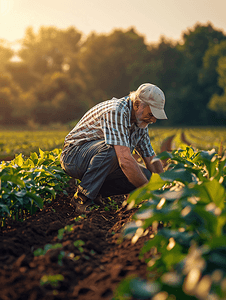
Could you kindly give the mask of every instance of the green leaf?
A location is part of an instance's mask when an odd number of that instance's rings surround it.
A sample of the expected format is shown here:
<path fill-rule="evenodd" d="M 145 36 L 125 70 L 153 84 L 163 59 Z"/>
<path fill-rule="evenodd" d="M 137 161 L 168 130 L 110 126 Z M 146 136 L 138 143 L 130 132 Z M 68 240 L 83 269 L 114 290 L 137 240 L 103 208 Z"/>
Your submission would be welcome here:
<path fill-rule="evenodd" d="M 194 187 L 199 193 L 200 201 L 206 203 L 214 202 L 219 208 L 223 209 L 225 205 L 226 196 L 226 192 L 223 186 L 215 179 L 212 179 L 214 180 L 204 182 L 201 184 Z"/>
<path fill-rule="evenodd" d="M 209 240 L 207 240 L 206 245 L 207 245 L 211 248 L 209 249 L 214 249 L 222 247 L 225 247 L 226 243 L 226 236 L 218 236 L 220 237 L 215 237 Z"/>
<path fill-rule="evenodd" d="M 41 159 L 43 159 L 45 155 L 45 152 L 43 151 L 39 148 L 39 154 L 41 155 L 39 155 Z"/>
<path fill-rule="evenodd" d="M 18 154 L 20 155 L 17 155 L 15 159 L 13 160 L 14 164 L 16 164 L 21 167 L 22 165 L 23 167 L 24 160 L 22 156 L 22 153 Z"/>
<path fill-rule="evenodd" d="M 149 182 L 145 187 L 151 191 L 156 190 L 160 188 L 162 188 L 165 183 L 164 179 L 163 181 L 160 175 L 155 173 L 153 173 Z"/>
<path fill-rule="evenodd" d="M 1 180 L 2 182 L 6 181 L 6 182 L 8 181 L 20 186 L 21 187 L 25 187 L 25 185 L 24 181 L 20 179 L 19 175 L 13 175 L 5 174 L 1 176 Z"/>
<path fill-rule="evenodd" d="M 43 249 L 44 253 L 45 254 L 48 250 L 52 249 L 52 244 L 46 244 L 44 247 L 44 251 Z"/>
<path fill-rule="evenodd" d="M 34 164 L 37 164 L 38 160 L 38 156 L 36 152 L 32 153 L 31 152 L 30 159 Z"/>
<path fill-rule="evenodd" d="M 30 159 L 34 160 L 32 161 L 36 160 L 37 163 L 38 158 L 38 154 L 35 152 L 34 152 L 30 154 Z"/>
<path fill-rule="evenodd" d="M 45 254 L 45 251 L 41 248 L 36 249 L 33 253 L 34 255 L 35 256 L 40 256 Z"/>
<path fill-rule="evenodd" d="M 186 256 L 186 254 L 182 252 L 183 247 L 179 244 L 177 244 L 170 250 L 166 250 L 162 255 L 162 261 L 165 265 L 167 269 L 167 270 L 171 270 L 173 266 L 174 266 L 182 261 Z M 178 282 L 174 282 L 174 286 L 182 284 L 181 283 L 179 280 Z M 183 244 L 183 246 L 186 246 L 188 250 L 190 244 L 188 242 L 187 244 Z"/>
<path fill-rule="evenodd" d="M 218 172 L 218 159 L 214 159 L 216 160 L 210 162 L 208 170 L 209 172 L 209 176 L 210 178 L 215 176 Z"/>
<path fill-rule="evenodd" d="M 3 204 L 0 203 L 0 207 L 3 213 L 4 212 L 5 212 L 9 214 L 10 216 L 10 212 L 9 209 L 7 205 Z"/>
<path fill-rule="evenodd" d="M 162 160 L 169 159 L 173 159 L 173 155 L 169 152 L 165 151 L 155 156 L 152 160 L 152 162 L 154 162 L 160 159 Z"/>
<path fill-rule="evenodd" d="M 136 222 L 132 222 L 128 223 L 124 226 L 122 234 L 123 234 L 123 236 L 129 239 L 133 237 L 133 236 L 136 232 L 139 227 L 140 226 L 136 225 Z"/>
<path fill-rule="evenodd" d="M 56 192 L 53 187 L 44 187 L 44 190 L 47 191 L 54 197 L 56 196 Z"/>
<path fill-rule="evenodd" d="M 165 198 L 167 200 L 174 201 L 172 200 L 180 199 L 184 194 L 184 190 L 182 187 L 181 190 L 177 191 L 164 190 L 162 191 L 163 190 L 154 191 L 153 190 L 152 195 L 157 197 L 160 198 Z"/>
<path fill-rule="evenodd" d="M 57 249 L 62 248 L 62 244 L 60 243 L 55 243 L 57 244 L 52 244 L 51 249 Z"/>
<path fill-rule="evenodd" d="M 166 182 L 162 180 L 159 174 L 153 173 L 149 182 L 149 183 L 142 187 L 137 189 L 131 194 L 127 200 L 128 203 L 134 202 L 134 204 L 139 204 L 141 201 L 149 199 L 152 197 L 151 191 L 156 190 L 162 187 L 165 183 Z"/>
<path fill-rule="evenodd" d="M 24 197 L 26 195 L 27 191 L 25 189 L 20 191 L 15 192 L 15 195 L 18 197 Z"/>
<path fill-rule="evenodd" d="M 73 243 L 75 247 L 79 247 L 85 245 L 85 242 L 81 240 L 78 240 Z"/>
<path fill-rule="evenodd" d="M 35 200 L 34 201 L 41 210 L 43 207 L 43 202 L 42 198 L 38 196 L 31 192 L 27 192 L 27 197 L 28 195 L 31 199 Z"/>
<path fill-rule="evenodd" d="M 150 252 L 150 250 L 154 247 L 161 248 L 161 249 L 169 243 L 168 238 L 167 238 L 162 235 L 155 235 L 154 238 L 149 240 L 145 242 L 143 247 L 142 248 L 140 252 L 140 256 L 142 257 L 145 253 Z"/>
<path fill-rule="evenodd" d="M 206 231 L 206 229 L 209 233 L 216 234 L 217 228 L 217 217 L 211 212 L 205 210 L 205 206 L 201 205 L 196 205 L 194 208 L 194 212 L 198 214 L 199 218 L 200 225 L 199 230 L 203 230 Z"/>
<path fill-rule="evenodd" d="M 224 175 L 224 171 L 223 171 L 226 166 L 226 159 L 225 157 L 219 162 L 218 169 L 219 170 L 217 176 L 215 177 L 218 181 L 220 178 L 220 177 Z"/>
<path fill-rule="evenodd" d="M 165 237 L 169 239 L 172 237 L 178 243 L 187 247 L 191 246 L 190 245 L 190 243 L 193 238 L 194 234 L 191 232 L 180 232 L 176 230 L 168 229 L 161 229 L 158 233 L 159 235 L 163 235 Z"/>
<path fill-rule="evenodd" d="M 65 228 L 62 228 L 58 230 L 58 234 L 57 237 L 59 240 L 63 239 L 64 231 L 65 233 Z"/>
<path fill-rule="evenodd" d="M 213 157 L 216 153 L 215 149 L 213 149 L 209 151 L 201 151 L 198 156 L 197 159 L 200 161 L 204 161 L 202 162 L 206 163 L 211 161 Z"/>
<path fill-rule="evenodd" d="M 146 299 L 151 297 L 158 293 L 160 290 L 160 284 L 146 281 L 138 278 L 137 278 L 130 280 L 130 287 L 131 293 L 134 298 L 142 299 Z"/>
<path fill-rule="evenodd" d="M 178 181 L 182 181 L 180 182 L 187 184 L 185 183 L 190 183 L 194 181 L 196 181 L 195 180 L 191 173 L 187 170 L 183 168 L 180 169 L 168 170 L 165 172 L 160 174 L 160 175 L 163 181 L 164 180 L 169 182 Z"/>
<path fill-rule="evenodd" d="M 208 264 L 212 264 L 212 268 L 217 269 L 222 269 L 225 273 L 226 266 L 226 262 L 225 258 L 226 254 L 226 248 L 224 245 L 223 247 L 219 247 L 215 249 L 211 250 L 208 256 Z"/>

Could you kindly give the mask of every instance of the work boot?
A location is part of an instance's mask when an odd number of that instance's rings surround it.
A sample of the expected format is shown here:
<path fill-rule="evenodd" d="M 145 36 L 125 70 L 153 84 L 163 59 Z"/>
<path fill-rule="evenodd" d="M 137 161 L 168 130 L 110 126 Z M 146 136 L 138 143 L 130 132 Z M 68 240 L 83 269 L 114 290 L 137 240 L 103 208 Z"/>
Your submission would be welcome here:
<path fill-rule="evenodd" d="M 93 200 L 96 205 L 103 206 L 105 205 L 103 199 L 103 198 L 99 193 L 98 196 Z"/>
<path fill-rule="evenodd" d="M 93 201 L 83 194 L 81 192 L 77 191 L 74 195 L 71 200 L 71 204 L 75 207 L 76 212 L 80 214 L 85 214 L 90 213 L 89 207 L 93 205 L 94 203 Z"/>

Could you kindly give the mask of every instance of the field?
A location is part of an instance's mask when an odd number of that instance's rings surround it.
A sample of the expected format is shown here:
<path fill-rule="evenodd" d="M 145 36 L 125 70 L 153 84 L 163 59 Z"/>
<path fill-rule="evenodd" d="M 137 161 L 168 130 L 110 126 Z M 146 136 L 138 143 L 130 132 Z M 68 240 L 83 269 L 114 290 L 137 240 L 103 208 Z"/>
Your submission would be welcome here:
<path fill-rule="evenodd" d="M 63 173 L 59 165 L 59 157 L 66 131 L 38 132 L 0 132 L 0 158 L 4 160 L 0 165 L 1 186 L 0 203 L 1 226 L 0 233 L 0 300 L 27 299 L 31 300 L 50 299 L 134 300 L 143 299 L 164 300 L 209 299 L 213 300 L 226 299 L 226 266 L 225 262 L 226 248 L 226 211 L 225 207 L 226 171 L 225 152 L 226 129 L 200 128 L 176 129 L 157 128 L 149 132 L 154 150 L 165 163 L 165 171 L 161 177 L 157 174 L 153 175 L 149 184 L 145 187 L 138 189 L 128 197 L 124 195 L 105 198 L 103 206 L 97 206 L 87 215 L 78 215 L 70 204 L 70 200 L 75 190 L 75 182 Z M 212 149 L 216 151 L 203 151 Z"/>
<path fill-rule="evenodd" d="M 225 147 L 226 139 L 226 128 L 187 128 L 183 129 L 173 128 L 166 128 L 150 127 L 150 136 L 153 147 L 156 153 L 160 153 L 165 146 L 164 142 L 170 138 L 170 150 L 189 145 L 196 148 L 206 150 L 214 148 L 218 151 L 222 151 L 221 147 Z M 69 130 L 35 131 L 6 131 L 2 130 L 0 133 L 0 160 L 7 158 L 11 159 L 15 157 L 15 154 L 21 153 L 26 156 L 30 154 L 30 152 L 36 151 L 40 148 L 44 151 L 51 150 L 55 148 L 62 148 L 64 139 Z"/>
<path fill-rule="evenodd" d="M 32 152 L 37 151 L 40 147 L 43 151 L 50 150 L 57 148 L 62 148 L 63 142 L 66 135 L 69 132 L 65 130 L 61 131 L 57 130 L 51 131 L 15 131 L 4 131 L 0 132 L 0 159 L 9 158 L 11 159 L 14 158 L 15 154 L 19 154 L 28 155 Z"/>

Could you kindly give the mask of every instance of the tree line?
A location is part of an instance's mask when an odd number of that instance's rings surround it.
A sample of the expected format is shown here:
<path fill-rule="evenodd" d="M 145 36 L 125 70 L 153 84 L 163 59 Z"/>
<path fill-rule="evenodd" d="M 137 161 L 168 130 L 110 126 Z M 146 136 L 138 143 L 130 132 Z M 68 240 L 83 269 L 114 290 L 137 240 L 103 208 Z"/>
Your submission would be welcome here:
<path fill-rule="evenodd" d="M 136 90 L 139 85 L 146 82 L 154 83 L 163 90 L 166 96 L 166 112 L 168 117 L 168 121 L 159 121 L 158 124 L 170 126 L 187 125 L 225 125 L 226 117 L 226 34 L 221 30 L 215 28 L 211 23 L 203 24 L 198 23 L 182 33 L 182 41 L 173 41 L 162 36 L 158 43 L 145 43 L 145 37 L 137 33 L 135 27 L 126 30 L 118 29 L 108 34 L 99 34 L 92 32 L 86 37 L 74 27 L 63 29 L 52 27 L 41 27 L 36 34 L 32 27 L 27 28 L 24 37 L 20 42 L 20 50 L 16 53 L 19 58 L 18 62 L 13 59 L 15 53 L 6 40 L 0 40 L 0 125 L 7 125 L 19 124 L 24 125 L 34 122 L 38 124 L 67 123 L 77 120 L 91 107 L 97 103 L 115 97 L 120 97 L 128 95 L 130 91 Z"/>

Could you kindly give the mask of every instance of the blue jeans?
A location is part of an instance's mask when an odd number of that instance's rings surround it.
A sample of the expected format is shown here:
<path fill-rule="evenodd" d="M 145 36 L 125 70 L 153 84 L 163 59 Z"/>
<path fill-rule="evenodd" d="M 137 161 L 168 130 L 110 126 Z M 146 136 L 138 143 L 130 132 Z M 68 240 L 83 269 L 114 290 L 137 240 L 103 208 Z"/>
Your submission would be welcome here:
<path fill-rule="evenodd" d="M 93 201 L 99 193 L 104 197 L 106 197 L 115 195 L 128 194 L 137 188 L 131 183 L 130 183 L 118 164 L 118 160 L 113 146 L 105 144 L 104 140 L 97 140 L 88 142 L 80 146 L 69 146 L 62 152 L 61 159 L 61 166 L 68 175 L 74 178 L 81 180 L 79 187 L 79 190 L 85 195 Z M 151 172 L 140 164 L 141 169 L 149 181 L 151 177 Z"/>

